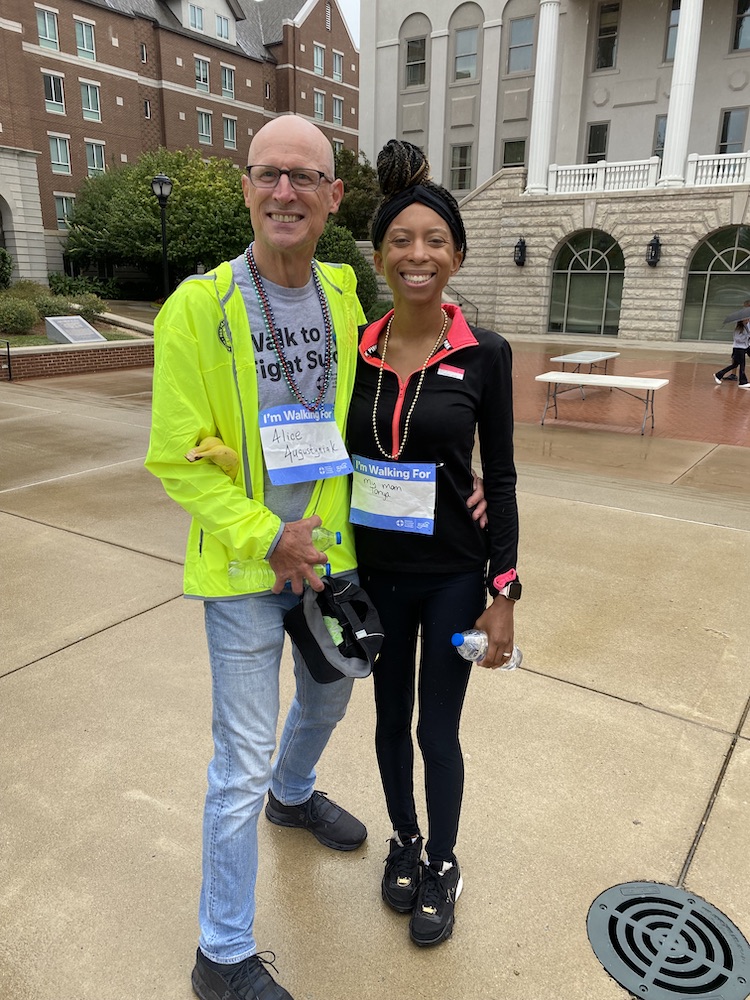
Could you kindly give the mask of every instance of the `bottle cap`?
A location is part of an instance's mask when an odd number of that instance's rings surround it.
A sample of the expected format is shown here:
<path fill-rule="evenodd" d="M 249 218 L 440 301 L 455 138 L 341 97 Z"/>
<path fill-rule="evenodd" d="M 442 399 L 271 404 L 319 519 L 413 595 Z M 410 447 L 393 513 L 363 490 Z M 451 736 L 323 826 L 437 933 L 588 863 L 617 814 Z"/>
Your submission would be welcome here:
<path fill-rule="evenodd" d="M 452 645 L 455 647 L 461 646 L 464 642 L 464 635 L 459 632 L 452 634 L 451 641 Z"/>
<path fill-rule="evenodd" d="M 335 544 L 337 545 L 341 544 L 342 538 L 342 536 L 340 531 L 336 531 L 335 534 Z"/>

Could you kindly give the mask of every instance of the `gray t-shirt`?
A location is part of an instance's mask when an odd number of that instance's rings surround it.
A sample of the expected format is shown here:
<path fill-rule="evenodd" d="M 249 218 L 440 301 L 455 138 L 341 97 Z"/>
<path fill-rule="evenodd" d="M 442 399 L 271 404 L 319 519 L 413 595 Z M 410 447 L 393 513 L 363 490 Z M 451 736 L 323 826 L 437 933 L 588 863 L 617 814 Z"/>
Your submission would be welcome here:
<path fill-rule="evenodd" d="M 305 399 L 314 400 L 321 388 L 324 376 L 325 330 L 323 312 L 311 273 L 308 284 L 300 288 L 287 288 L 262 279 L 285 356 L 293 367 L 296 385 Z M 259 406 L 261 410 L 297 401 L 286 382 L 270 335 L 267 329 L 244 254 L 231 261 L 234 280 L 241 291 L 248 315 L 255 356 Z M 264 461 L 265 505 L 285 522 L 301 519 L 314 491 L 321 481 L 277 486 L 271 484 Z M 324 400 L 331 405 L 334 401 L 337 381 L 337 356 L 334 337 L 331 376 Z"/>

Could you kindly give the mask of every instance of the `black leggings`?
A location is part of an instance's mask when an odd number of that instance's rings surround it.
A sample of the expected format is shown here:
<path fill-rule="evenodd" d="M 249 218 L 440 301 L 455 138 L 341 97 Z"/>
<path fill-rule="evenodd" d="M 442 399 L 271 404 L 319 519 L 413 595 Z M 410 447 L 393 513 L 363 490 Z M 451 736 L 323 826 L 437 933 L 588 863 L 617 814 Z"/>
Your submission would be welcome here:
<path fill-rule="evenodd" d="M 459 741 L 459 724 L 471 666 L 458 655 L 450 641 L 452 633 L 472 627 L 485 608 L 484 570 L 460 574 L 411 574 L 373 571 L 359 564 L 360 582 L 378 608 L 386 638 L 373 672 L 377 714 L 376 751 L 390 819 L 396 832 L 406 837 L 420 832 L 415 805 L 413 775 L 414 753 L 411 727 L 415 698 L 415 670 L 418 632 L 421 628 L 421 654 L 418 695 L 420 708 L 416 735 L 424 761 L 428 827 L 427 854 L 430 861 L 451 860 L 457 836 L 464 778 L 463 758 Z"/>
<path fill-rule="evenodd" d="M 728 372 L 739 367 L 739 382 L 744 384 L 747 380 L 745 370 L 745 362 L 746 348 L 733 348 L 732 353 L 732 363 L 720 371 L 716 373 L 716 377 L 720 379 L 724 377 Z"/>

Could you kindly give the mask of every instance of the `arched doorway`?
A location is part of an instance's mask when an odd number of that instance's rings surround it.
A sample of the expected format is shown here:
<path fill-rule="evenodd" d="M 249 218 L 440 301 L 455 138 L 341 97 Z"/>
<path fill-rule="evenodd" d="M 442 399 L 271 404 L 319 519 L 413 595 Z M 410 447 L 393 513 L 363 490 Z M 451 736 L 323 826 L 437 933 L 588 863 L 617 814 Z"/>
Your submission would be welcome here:
<path fill-rule="evenodd" d="M 732 326 L 723 324 L 724 317 L 742 307 L 744 301 L 750 299 L 750 226 L 731 226 L 716 231 L 698 245 L 690 262 L 680 339 L 728 342 L 732 340 Z"/>
<path fill-rule="evenodd" d="M 614 335 L 618 333 L 624 274 L 624 258 L 618 243 L 608 234 L 599 230 L 585 230 L 570 236 L 560 248 L 554 261 L 549 321 L 549 332 L 558 332 L 597 335 Z"/>

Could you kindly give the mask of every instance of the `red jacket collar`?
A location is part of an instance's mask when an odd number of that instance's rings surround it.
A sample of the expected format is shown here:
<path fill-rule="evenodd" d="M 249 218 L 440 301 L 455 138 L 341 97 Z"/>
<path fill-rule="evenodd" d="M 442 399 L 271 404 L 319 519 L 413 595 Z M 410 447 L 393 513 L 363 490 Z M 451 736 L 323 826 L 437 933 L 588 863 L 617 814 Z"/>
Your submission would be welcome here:
<path fill-rule="evenodd" d="M 444 357 L 447 352 L 469 346 L 475 346 L 478 342 L 468 325 L 459 307 L 453 304 L 444 304 L 443 308 L 452 320 L 450 328 L 446 337 L 444 347 L 434 355 L 430 362 L 431 365 L 436 359 Z M 392 309 L 386 315 L 367 326 L 363 332 L 359 347 L 360 354 L 365 360 L 369 360 L 375 352 L 379 337 L 393 313 Z"/>

